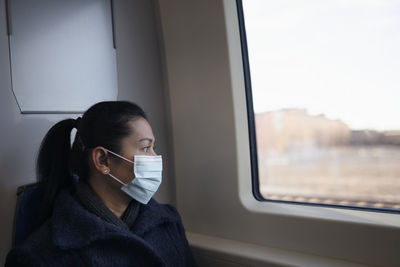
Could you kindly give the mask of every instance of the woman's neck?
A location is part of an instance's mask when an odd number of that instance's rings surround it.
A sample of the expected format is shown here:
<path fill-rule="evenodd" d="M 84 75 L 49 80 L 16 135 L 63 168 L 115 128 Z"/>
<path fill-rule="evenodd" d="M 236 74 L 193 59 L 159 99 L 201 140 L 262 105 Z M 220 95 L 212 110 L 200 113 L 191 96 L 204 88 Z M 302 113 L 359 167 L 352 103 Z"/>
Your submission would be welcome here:
<path fill-rule="evenodd" d="M 102 179 L 102 177 L 96 177 L 99 179 L 89 179 L 89 183 L 92 189 L 95 193 L 102 201 L 108 209 L 109 209 L 120 219 L 128 206 L 131 200 L 131 198 L 118 188 L 115 191 L 115 187 L 109 184 Z"/>

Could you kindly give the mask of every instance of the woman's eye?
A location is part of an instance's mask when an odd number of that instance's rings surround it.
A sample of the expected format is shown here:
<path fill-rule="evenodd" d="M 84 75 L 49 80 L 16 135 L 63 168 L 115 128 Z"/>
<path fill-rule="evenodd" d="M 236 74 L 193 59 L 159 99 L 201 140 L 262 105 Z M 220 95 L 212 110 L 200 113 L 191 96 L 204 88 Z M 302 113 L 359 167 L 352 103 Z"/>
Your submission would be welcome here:
<path fill-rule="evenodd" d="M 146 153 L 150 151 L 150 147 L 144 147 L 143 149 L 145 153 L 146 151 Z"/>

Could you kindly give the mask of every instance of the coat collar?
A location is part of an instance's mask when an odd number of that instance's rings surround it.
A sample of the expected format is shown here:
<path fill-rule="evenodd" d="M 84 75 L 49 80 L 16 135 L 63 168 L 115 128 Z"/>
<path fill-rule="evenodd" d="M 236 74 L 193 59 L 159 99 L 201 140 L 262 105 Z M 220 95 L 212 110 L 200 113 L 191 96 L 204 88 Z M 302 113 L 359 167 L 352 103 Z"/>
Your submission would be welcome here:
<path fill-rule="evenodd" d="M 87 245 L 97 240 L 110 239 L 131 239 L 143 243 L 144 246 L 148 246 L 141 237 L 144 233 L 153 229 L 165 223 L 174 223 L 180 220 L 179 216 L 171 206 L 167 205 L 160 205 L 155 200 L 151 199 L 147 205 L 142 205 L 136 223 L 130 231 L 106 222 L 97 216 L 91 213 L 82 206 L 75 198 L 71 189 L 60 192 L 55 202 L 51 220 L 53 241 L 59 247 L 63 249 L 72 248 L 79 248 Z"/>

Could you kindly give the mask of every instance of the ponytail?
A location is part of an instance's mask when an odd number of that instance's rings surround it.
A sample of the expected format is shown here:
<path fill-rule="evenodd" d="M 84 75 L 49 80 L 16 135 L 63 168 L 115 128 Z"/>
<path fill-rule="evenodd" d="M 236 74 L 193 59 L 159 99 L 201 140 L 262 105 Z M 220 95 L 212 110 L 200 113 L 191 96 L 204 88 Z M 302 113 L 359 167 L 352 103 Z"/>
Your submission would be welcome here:
<path fill-rule="evenodd" d="M 37 171 L 37 178 L 39 182 L 39 188 L 41 195 L 41 201 L 36 226 L 38 226 L 44 222 L 51 214 L 55 198 L 61 189 L 73 183 L 73 177 L 69 167 L 69 163 L 71 151 L 70 139 L 72 129 L 76 127 L 77 120 L 71 119 L 67 119 L 57 123 L 48 131 L 41 144 L 38 156 L 36 171 Z"/>

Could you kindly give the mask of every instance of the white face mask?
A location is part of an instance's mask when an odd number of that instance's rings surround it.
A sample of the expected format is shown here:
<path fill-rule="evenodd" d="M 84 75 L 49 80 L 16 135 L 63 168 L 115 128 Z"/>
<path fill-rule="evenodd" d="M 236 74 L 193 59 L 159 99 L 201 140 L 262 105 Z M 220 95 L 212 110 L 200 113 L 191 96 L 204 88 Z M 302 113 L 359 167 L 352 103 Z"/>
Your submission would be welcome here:
<path fill-rule="evenodd" d="M 147 204 L 153 195 L 154 195 L 162 181 L 162 159 L 161 155 L 156 156 L 138 155 L 134 155 L 134 162 L 118 154 L 106 149 L 110 153 L 132 163 L 134 167 L 133 170 L 135 177 L 132 181 L 127 184 L 124 183 L 113 175 L 109 173 L 108 175 L 122 184 L 121 190 L 127 194 L 141 203 Z"/>

